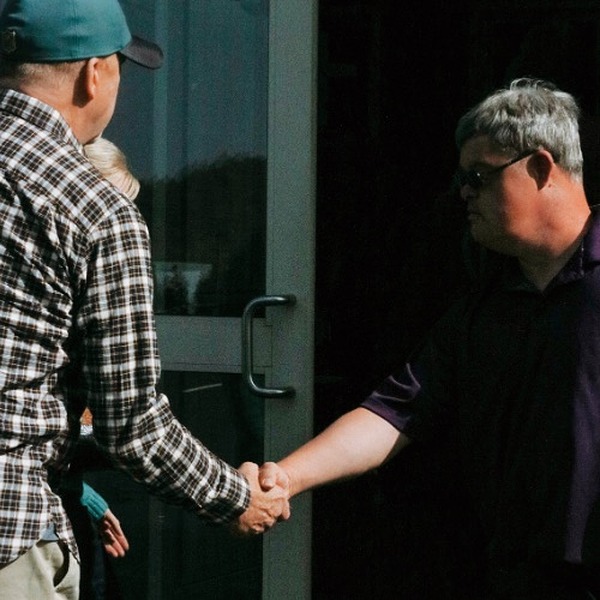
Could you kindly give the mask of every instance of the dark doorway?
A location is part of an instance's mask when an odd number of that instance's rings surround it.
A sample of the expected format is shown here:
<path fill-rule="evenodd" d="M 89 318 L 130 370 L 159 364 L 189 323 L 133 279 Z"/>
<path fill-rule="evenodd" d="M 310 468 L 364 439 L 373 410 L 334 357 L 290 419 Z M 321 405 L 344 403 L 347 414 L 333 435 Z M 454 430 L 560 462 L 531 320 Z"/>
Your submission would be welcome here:
<path fill-rule="evenodd" d="M 598 159 L 600 5 L 591 2 L 529 1 L 354 0 L 320 0 L 317 276 L 316 432 L 355 405 L 407 355 L 466 280 L 461 246 L 464 226 L 461 202 L 446 193 L 458 158 L 453 139 L 454 125 L 462 113 L 491 91 L 522 75 L 549 79 L 578 98 L 583 110 L 582 128 L 586 188 L 591 202 L 597 202 L 600 190 Z M 448 452 L 432 449 L 411 451 L 373 475 L 315 492 L 314 562 L 314 599 L 391 598 L 401 600 L 477 598 L 476 532 L 469 528 L 468 512 L 454 484 Z"/>

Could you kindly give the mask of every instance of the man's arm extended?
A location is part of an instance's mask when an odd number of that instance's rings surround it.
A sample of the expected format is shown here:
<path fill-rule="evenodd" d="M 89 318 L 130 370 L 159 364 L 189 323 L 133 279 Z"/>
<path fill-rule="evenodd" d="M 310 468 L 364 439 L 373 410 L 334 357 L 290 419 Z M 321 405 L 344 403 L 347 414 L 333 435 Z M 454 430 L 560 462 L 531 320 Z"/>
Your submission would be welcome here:
<path fill-rule="evenodd" d="M 317 436 L 277 463 L 269 462 L 261 467 L 260 482 L 264 489 L 269 489 L 276 485 L 289 488 L 290 497 L 305 491 L 330 483 L 359 476 L 381 465 L 410 443 L 410 439 L 376 414 L 364 408 L 357 408 L 345 414 Z"/>

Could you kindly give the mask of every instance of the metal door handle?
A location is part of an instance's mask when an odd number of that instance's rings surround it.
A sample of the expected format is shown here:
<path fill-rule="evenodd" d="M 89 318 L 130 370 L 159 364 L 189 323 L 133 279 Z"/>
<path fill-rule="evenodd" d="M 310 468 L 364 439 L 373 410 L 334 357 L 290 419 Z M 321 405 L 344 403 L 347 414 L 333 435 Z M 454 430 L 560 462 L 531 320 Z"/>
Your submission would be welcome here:
<path fill-rule="evenodd" d="M 252 393 L 261 397 L 277 398 L 294 396 L 295 391 L 293 387 L 275 388 L 267 388 L 257 385 L 253 377 L 253 321 L 254 315 L 257 309 L 262 307 L 286 305 L 293 306 L 297 300 L 294 295 L 271 295 L 258 297 L 250 301 L 246 306 L 243 312 L 242 319 L 242 376 L 246 384 Z"/>

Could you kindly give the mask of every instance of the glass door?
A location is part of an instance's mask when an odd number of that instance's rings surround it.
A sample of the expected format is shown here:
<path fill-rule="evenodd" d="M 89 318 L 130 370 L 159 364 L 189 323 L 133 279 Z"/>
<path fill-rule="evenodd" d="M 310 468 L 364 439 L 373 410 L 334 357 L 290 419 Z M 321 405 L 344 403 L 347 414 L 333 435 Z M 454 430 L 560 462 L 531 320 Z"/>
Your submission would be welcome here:
<path fill-rule="evenodd" d="M 312 421 L 315 137 L 316 0 L 121 0 L 133 31 L 158 41 L 166 53 L 165 67 L 153 74 L 125 64 L 117 113 L 105 135 L 123 148 L 143 186 L 137 201 L 151 231 L 155 276 L 155 306 L 163 372 L 160 383 L 179 419 L 209 448 L 235 466 L 248 459 L 257 462 L 282 456 L 311 436 Z M 126 558 L 110 562 L 106 585 L 115 590 L 112 597 L 160 599 L 247 599 L 310 598 L 310 495 L 293 502 L 293 519 L 261 538 L 240 540 L 146 494 L 140 486 L 113 472 L 97 472 L 90 476 L 121 521 L 133 547 Z M 287 300 L 269 307 L 273 295 Z M 293 393 L 277 395 L 278 388 L 293 388 Z"/>

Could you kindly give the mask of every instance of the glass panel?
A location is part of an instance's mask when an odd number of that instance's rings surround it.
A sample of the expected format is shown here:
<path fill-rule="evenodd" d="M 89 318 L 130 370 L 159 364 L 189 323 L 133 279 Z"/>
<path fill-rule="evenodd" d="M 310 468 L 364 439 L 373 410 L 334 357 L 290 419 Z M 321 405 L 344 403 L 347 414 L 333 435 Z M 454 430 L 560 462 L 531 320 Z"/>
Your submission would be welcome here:
<path fill-rule="evenodd" d="M 122 525 L 132 547 L 124 558 L 108 562 L 106 576 L 107 597 L 137 600 L 141 598 L 167 600 L 228 600 L 232 598 L 260 600 L 262 583 L 262 541 L 259 537 L 240 541 L 229 533 L 226 528 L 209 526 L 193 515 L 149 496 L 145 489 L 125 475 L 114 471 L 95 471 L 85 475 L 85 480 L 104 497 Z M 233 465 L 237 465 L 246 460 L 262 463 L 264 403 L 245 392 L 239 375 L 223 374 L 164 372 L 163 387 L 170 400 L 174 412 L 184 425 L 213 451 Z"/>
<path fill-rule="evenodd" d="M 123 0 L 123 6 L 133 31 L 160 42 L 166 53 L 165 67 L 153 74 L 125 62 L 119 104 L 106 136 L 122 147 L 130 159 L 132 170 L 143 181 L 138 203 L 150 227 L 155 265 L 157 314 L 240 316 L 248 300 L 264 293 L 268 64 L 268 0 Z"/>

